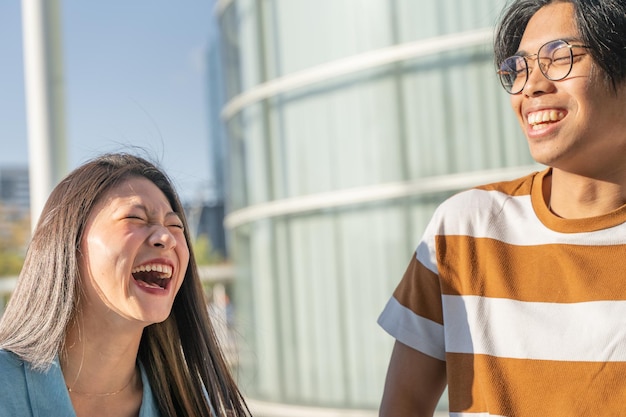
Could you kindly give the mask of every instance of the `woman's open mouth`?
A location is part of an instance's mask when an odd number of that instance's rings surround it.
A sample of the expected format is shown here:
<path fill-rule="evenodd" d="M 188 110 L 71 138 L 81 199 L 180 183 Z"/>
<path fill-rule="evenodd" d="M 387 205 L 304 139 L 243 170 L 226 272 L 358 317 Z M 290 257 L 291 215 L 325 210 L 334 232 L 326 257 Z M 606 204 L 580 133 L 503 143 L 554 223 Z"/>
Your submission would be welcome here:
<path fill-rule="evenodd" d="M 172 276 L 173 268 L 169 265 L 161 264 L 146 264 L 134 268 L 131 272 L 133 277 L 139 286 L 152 289 L 159 289 L 166 290 L 169 284 Z"/>

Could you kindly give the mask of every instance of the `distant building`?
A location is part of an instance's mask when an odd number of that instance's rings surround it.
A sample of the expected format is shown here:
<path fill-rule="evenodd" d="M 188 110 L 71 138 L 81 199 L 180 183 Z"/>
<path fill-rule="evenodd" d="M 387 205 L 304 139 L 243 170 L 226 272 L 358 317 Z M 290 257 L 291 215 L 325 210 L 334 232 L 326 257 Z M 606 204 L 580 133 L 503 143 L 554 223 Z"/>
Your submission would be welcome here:
<path fill-rule="evenodd" d="M 29 172 L 27 166 L 15 166 L 13 167 L 0 167 L 0 203 L 4 206 L 14 208 L 25 212 L 29 212 L 30 200 L 29 177 Z"/>
<path fill-rule="evenodd" d="M 213 24 L 209 26 L 210 34 L 206 57 L 206 82 L 209 93 L 207 97 L 208 114 L 209 178 L 208 187 L 205 202 L 192 210 L 196 220 L 196 236 L 205 235 L 209 238 L 213 251 L 223 259 L 228 258 L 228 253 L 224 226 L 226 177 L 225 176 L 226 136 L 220 117 L 220 112 L 224 102 L 224 94 L 222 66 L 220 52 L 220 33 Z"/>
<path fill-rule="evenodd" d="M 221 259 L 227 259 L 227 249 L 224 226 L 223 222 L 224 218 L 224 208 L 223 201 L 212 201 L 214 202 L 190 203 L 185 203 L 184 206 L 193 240 L 205 235 L 210 242 L 213 255 L 217 255 Z"/>
<path fill-rule="evenodd" d="M 12 235 L 13 226 L 26 220 L 30 214 L 29 172 L 27 167 L 17 167 L 0 167 L 0 237 L 6 237 Z"/>

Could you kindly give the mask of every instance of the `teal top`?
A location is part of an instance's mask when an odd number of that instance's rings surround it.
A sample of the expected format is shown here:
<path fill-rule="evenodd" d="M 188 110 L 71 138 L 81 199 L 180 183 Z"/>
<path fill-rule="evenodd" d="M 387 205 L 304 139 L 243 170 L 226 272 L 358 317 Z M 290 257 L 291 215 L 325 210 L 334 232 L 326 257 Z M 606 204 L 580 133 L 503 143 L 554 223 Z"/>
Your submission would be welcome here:
<path fill-rule="evenodd" d="M 43 372 L 33 370 L 28 364 L 11 352 L 0 349 L 0 417 L 76 417 L 64 380 L 58 359 L 56 359 L 48 370 Z M 139 417 L 161 417 L 143 366 L 139 363 L 143 387 L 143 397 Z"/>

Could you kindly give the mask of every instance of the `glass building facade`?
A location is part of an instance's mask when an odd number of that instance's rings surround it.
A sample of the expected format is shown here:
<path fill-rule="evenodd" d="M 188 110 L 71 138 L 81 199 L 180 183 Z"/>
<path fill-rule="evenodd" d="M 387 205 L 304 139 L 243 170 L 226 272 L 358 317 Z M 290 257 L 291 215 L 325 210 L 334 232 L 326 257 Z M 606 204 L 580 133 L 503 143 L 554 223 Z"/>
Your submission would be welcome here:
<path fill-rule="evenodd" d="M 227 226 L 230 252 L 236 267 L 236 292 L 233 299 L 240 335 L 239 381 L 247 397 L 278 403 L 350 409 L 375 409 L 379 403 L 393 340 L 376 325 L 377 317 L 400 279 L 425 226 L 437 204 L 452 193 L 482 183 L 520 176 L 536 168 L 495 73 L 491 48 L 493 28 L 504 0 L 218 0 L 215 8 L 220 30 L 225 96 L 221 115 L 228 139 Z"/>

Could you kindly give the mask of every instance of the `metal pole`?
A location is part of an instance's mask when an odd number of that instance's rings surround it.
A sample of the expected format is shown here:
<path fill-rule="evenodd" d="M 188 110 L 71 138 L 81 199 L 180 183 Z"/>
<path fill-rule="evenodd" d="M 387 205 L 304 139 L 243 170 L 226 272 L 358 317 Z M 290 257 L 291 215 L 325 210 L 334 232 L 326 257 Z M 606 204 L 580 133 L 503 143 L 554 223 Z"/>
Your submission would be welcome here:
<path fill-rule="evenodd" d="M 22 0 L 23 40 L 25 81 L 29 151 L 29 161 L 31 224 L 34 228 L 48 196 L 52 189 L 67 171 L 67 159 L 64 118 L 64 110 L 59 0 Z"/>

